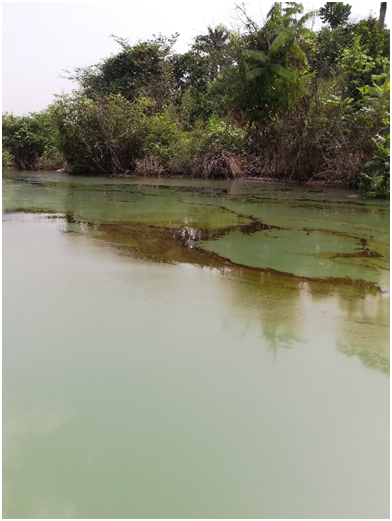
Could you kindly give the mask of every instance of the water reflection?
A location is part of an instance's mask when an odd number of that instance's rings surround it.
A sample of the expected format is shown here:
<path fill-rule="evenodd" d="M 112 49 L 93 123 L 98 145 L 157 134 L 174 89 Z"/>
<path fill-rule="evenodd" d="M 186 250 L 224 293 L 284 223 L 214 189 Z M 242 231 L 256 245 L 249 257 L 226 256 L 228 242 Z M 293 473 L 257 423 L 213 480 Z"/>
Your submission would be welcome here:
<path fill-rule="evenodd" d="M 4 326 L 3 369 L 4 423 L 10 436 L 5 437 L 4 453 L 17 440 L 5 470 L 3 509 L 10 517 L 149 518 L 332 518 L 385 517 L 388 509 L 388 379 L 383 366 L 387 353 L 378 349 L 385 344 L 384 327 L 371 328 L 376 351 L 366 350 L 358 332 L 367 323 L 384 325 L 386 318 L 384 302 L 389 302 L 374 284 L 358 281 L 337 284 L 241 266 L 189 243 L 194 231 L 178 234 L 179 226 L 146 225 L 138 230 L 137 223 L 107 223 L 62 215 L 55 219 L 27 214 L 6 214 L 4 226 Z M 336 351 L 338 341 L 354 348 L 355 358 Z M 358 360 L 366 355 L 374 361 L 371 371 Z"/>
<path fill-rule="evenodd" d="M 339 351 L 349 356 L 358 356 L 366 367 L 380 370 L 389 376 L 390 370 L 390 361 L 389 342 L 390 338 L 389 325 L 389 317 L 390 307 L 389 297 L 384 294 L 373 295 L 368 294 L 360 298 L 340 299 L 339 304 L 343 318 L 340 322 L 337 343 L 337 347 Z"/>
<path fill-rule="evenodd" d="M 102 178 L 71 178 L 64 175 L 20 174 L 5 171 L 3 194 L 5 210 L 15 210 L 65 213 L 69 222 L 96 230 L 100 227 L 109 242 L 112 238 L 125 244 L 128 234 L 131 247 L 136 242 L 136 248 L 143 251 L 143 244 L 133 235 L 147 232 L 150 239 L 165 241 L 164 233 L 171 229 L 184 246 L 195 246 L 241 265 L 272 269 L 312 278 L 347 278 L 372 282 L 387 290 L 389 286 L 389 205 L 383 203 L 350 199 L 348 191 L 308 190 L 298 187 L 287 187 L 264 183 L 173 180 L 121 180 Z M 172 262 L 181 261 L 173 255 Z M 154 232 L 158 239 L 151 239 Z"/>
<path fill-rule="evenodd" d="M 259 321 L 263 336 L 274 353 L 281 347 L 303 342 L 312 320 L 319 321 L 316 313 L 334 315 L 325 334 L 347 355 L 358 355 L 367 366 L 387 372 L 389 368 L 389 356 L 387 351 L 388 333 L 389 274 L 388 225 L 389 205 L 349 199 L 347 192 L 316 190 L 243 182 L 202 182 L 183 180 L 120 180 L 85 178 L 72 178 L 57 174 L 53 176 L 5 173 L 4 210 L 17 208 L 28 212 L 57 211 L 52 216 L 65 218 L 65 232 L 81 233 L 101 240 L 121 254 L 152 261 L 173 264 L 189 264 L 217 270 L 230 280 L 229 294 L 237 309 L 245 306 L 243 315 Z"/>
<path fill-rule="evenodd" d="M 161 262 L 176 263 L 189 263 L 214 269 L 233 280 L 242 281 L 230 286 L 234 289 L 232 297 L 237 309 L 245 306 L 244 320 L 250 316 L 261 323 L 262 335 L 272 351 L 276 354 L 279 347 L 288 347 L 304 340 L 306 336 L 305 332 L 318 309 L 320 313 L 333 314 L 333 328 L 330 324 L 324 334 L 333 342 L 334 336 L 339 336 L 336 341 L 339 351 L 351 356 L 357 355 L 366 366 L 377 369 L 389 374 L 389 323 L 388 319 L 389 307 L 389 295 L 379 289 L 375 285 L 353 278 L 333 278 L 327 277 L 325 281 L 301 277 L 299 281 L 296 277 L 268 270 L 259 270 L 237 265 L 228 259 L 197 247 L 200 240 L 213 241 L 225 235 L 226 230 L 213 231 L 188 228 L 162 228 L 137 224 L 99 225 L 100 237 L 122 252 L 133 256 Z M 74 231 L 72 219 L 68 219 L 69 229 Z M 80 227 L 78 231 L 87 230 Z"/>
<path fill-rule="evenodd" d="M 350 356 L 357 356 L 365 366 L 389 374 L 389 297 L 371 286 L 333 285 L 315 281 L 298 281 L 290 277 L 285 277 L 272 273 L 259 274 L 243 269 L 230 271 L 230 278 L 238 281 L 233 285 L 232 280 L 225 286 L 234 304 L 236 312 L 241 314 L 241 320 L 250 325 L 256 321 L 260 323 L 261 333 L 268 346 L 277 355 L 278 349 L 312 342 L 316 346 L 320 341 L 336 345 L 339 351 Z"/>

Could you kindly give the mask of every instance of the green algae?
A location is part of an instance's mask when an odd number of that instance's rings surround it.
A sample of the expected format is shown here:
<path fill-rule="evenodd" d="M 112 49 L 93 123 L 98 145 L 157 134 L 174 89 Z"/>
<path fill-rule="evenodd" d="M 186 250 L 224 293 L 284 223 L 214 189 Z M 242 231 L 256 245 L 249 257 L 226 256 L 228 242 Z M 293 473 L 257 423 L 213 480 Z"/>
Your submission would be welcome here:
<path fill-rule="evenodd" d="M 251 182 L 166 180 L 143 179 L 75 178 L 60 174 L 17 174 L 6 171 L 3 183 L 3 207 L 5 211 L 20 210 L 28 212 L 58 212 L 66 214 L 68 224 L 85 223 L 71 230 L 91 233 L 115 244 L 127 246 L 138 254 L 168 262 L 210 263 L 210 258 L 196 250 L 212 253 L 234 264 L 289 273 L 298 277 L 328 279 L 346 279 L 371 282 L 385 289 L 389 289 L 389 205 L 350 197 L 352 193 L 348 191 L 325 189 L 304 189 L 300 187 Z"/>
<path fill-rule="evenodd" d="M 389 383 L 388 204 L 348 198 L 349 191 L 313 191 L 252 182 L 188 182 L 184 180 L 129 180 L 74 178 L 59 174 L 18 174 L 20 181 L 10 173 L 4 178 L 3 253 L 3 516 L 13 518 L 314 518 L 383 518 L 389 513 Z M 297 206 L 294 220 L 289 202 Z"/>

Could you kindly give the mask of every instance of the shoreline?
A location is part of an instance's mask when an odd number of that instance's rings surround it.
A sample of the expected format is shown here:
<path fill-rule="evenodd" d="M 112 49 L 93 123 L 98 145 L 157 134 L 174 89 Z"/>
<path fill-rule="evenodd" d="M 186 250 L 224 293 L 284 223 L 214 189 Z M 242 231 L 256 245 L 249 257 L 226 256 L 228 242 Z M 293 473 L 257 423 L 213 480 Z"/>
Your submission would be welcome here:
<path fill-rule="evenodd" d="M 34 172 L 46 174 L 50 174 L 63 173 L 73 177 L 104 177 L 118 179 L 135 179 L 150 178 L 175 179 L 204 180 L 209 181 L 213 180 L 220 181 L 240 181 L 271 182 L 296 186 L 326 187 L 339 188 L 344 188 L 358 190 L 354 184 L 346 183 L 336 180 L 316 180 L 312 179 L 305 181 L 294 180 L 267 176 L 249 176 L 227 177 L 200 177 L 182 174 L 176 174 L 162 173 L 154 175 L 126 174 L 88 174 L 72 173 L 64 168 L 58 169 L 20 170 L 13 166 L 8 165 L 2 167 L 17 172 Z"/>

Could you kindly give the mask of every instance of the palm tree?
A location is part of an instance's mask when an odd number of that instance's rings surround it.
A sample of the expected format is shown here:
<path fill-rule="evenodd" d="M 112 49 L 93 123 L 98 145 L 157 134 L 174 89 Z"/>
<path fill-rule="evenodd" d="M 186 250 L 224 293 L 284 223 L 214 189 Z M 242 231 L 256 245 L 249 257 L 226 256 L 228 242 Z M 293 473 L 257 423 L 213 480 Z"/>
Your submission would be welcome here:
<path fill-rule="evenodd" d="M 200 35 L 195 38 L 195 42 L 193 46 L 195 50 L 203 53 L 210 54 L 215 51 L 221 52 L 228 43 L 229 41 L 229 34 L 227 29 L 223 25 L 219 25 L 214 28 L 210 26 L 207 27 L 207 34 L 203 35 Z"/>
<path fill-rule="evenodd" d="M 193 50 L 208 62 L 208 66 L 210 79 L 212 82 L 216 79 L 219 72 L 223 67 L 228 66 L 231 62 L 229 45 L 230 41 L 229 31 L 222 25 L 219 25 L 214 28 L 210 26 L 207 27 L 207 34 L 197 36 L 192 47 Z"/>
<path fill-rule="evenodd" d="M 385 24 L 385 19 L 387 6 L 387 2 L 381 2 L 380 5 L 380 9 L 379 22 L 381 27 L 383 28 Z"/>
<path fill-rule="evenodd" d="M 250 124 L 258 126 L 263 126 L 280 112 L 290 110 L 297 100 L 306 93 L 304 86 L 309 77 L 307 59 L 302 47 L 305 39 L 313 37 L 314 33 L 305 27 L 305 23 L 314 13 L 303 14 L 303 5 L 292 2 L 287 2 L 287 7 L 282 7 L 281 3 L 275 3 L 267 15 L 267 20 L 264 26 L 241 39 L 233 40 L 238 52 L 237 66 L 228 73 L 230 80 L 227 84 L 231 91 L 230 101 L 234 108 L 245 114 Z"/>

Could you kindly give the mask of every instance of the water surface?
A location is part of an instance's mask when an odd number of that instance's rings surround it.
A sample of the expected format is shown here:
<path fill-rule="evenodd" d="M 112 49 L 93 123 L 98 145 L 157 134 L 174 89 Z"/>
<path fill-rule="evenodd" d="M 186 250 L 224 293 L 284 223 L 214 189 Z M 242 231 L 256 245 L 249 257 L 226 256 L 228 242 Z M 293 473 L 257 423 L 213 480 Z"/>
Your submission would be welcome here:
<path fill-rule="evenodd" d="M 145 179 L 76 178 L 60 174 L 30 174 L 5 171 L 3 181 L 3 518 L 389 518 L 389 204 L 352 197 L 353 192 L 246 182 Z"/>

